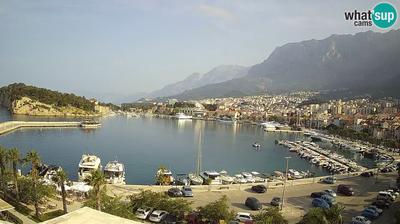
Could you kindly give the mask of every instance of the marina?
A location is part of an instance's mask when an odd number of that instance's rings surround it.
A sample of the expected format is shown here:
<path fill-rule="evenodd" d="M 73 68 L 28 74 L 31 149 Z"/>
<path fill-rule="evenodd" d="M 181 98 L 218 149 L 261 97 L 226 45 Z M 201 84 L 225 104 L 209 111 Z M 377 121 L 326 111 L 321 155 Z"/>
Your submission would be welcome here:
<path fill-rule="evenodd" d="M 318 166 L 311 166 L 307 160 L 302 159 L 300 155 L 295 156 L 288 150 L 282 150 L 281 146 L 275 144 L 275 139 L 282 139 L 290 141 L 305 141 L 306 137 L 298 133 L 265 132 L 260 126 L 254 125 L 213 121 L 164 119 L 149 117 L 133 119 L 129 119 L 125 116 L 112 116 L 100 120 L 102 127 L 94 129 L 68 128 L 50 128 L 18 129 L 5 135 L 0 136 L 0 143 L 6 147 L 18 147 L 23 155 L 33 148 L 41 154 L 43 163 L 56 164 L 68 172 L 71 180 L 79 180 L 78 169 L 80 160 L 84 154 L 94 155 L 101 159 L 100 163 L 104 169 L 109 161 L 115 160 L 124 165 L 125 179 L 125 184 L 154 184 L 156 179 L 155 174 L 161 165 L 171 172 L 173 178 L 177 180 L 179 174 L 185 174 L 179 177 L 183 181 L 190 181 L 192 185 L 204 184 L 204 179 L 199 175 L 207 171 L 218 173 L 221 184 L 240 183 L 247 183 L 245 175 L 251 174 L 257 183 L 261 179 L 272 175 L 277 171 L 282 172 L 285 168 L 284 157 L 291 156 L 289 168 L 297 171 L 305 177 L 307 172 L 319 176 L 330 175 L 329 170 Z M 60 122 L 54 118 L 39 118 L 51 122 Z M 200 131 L 203 139 L 199 145 L 198 139 Z M 372 159 L 364 158 L 361 160 L 373 163 Z M 261 147 L 253 147 L 252 143 L 258 143 Z M 38 118 L 24 117 L 25 121 Z M 22 167 L 23 174 L 28 171 L 26 167 Z"/>

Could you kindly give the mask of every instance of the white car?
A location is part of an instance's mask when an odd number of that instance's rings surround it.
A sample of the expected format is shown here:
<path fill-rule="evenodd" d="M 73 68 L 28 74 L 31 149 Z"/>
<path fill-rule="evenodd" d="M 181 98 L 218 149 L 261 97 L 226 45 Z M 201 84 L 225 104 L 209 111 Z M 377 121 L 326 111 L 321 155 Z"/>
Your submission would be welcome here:
<path fill-rule="evenodd" d="M 242 212 L 238 212 L 235 218 L 235 220 L 239 221 L 240 222 L 252 221 L 253 220 L 250 213 Z"/>
<path fill-rule="evenodd" d="M 352 222 L 350 223 L 355 224 L 371 224 L 371 221 L 366 218 L 363 216 L 357 216 L 352 218 Z"/>
<path fill-rule="evenodd" d="M 161 210 L 156 210 L 152 212 L 149 218 L 149 219 L 151 222 L 155 222 L 158 223 L 162 221 L 168 213 L 168 212 Z"/>
<path fill-rule="evenodd" d="M 154 209 L 148 208 L 139 208 L 136 212 L 135 214 L 138 219 L 142 219 L 143 220 L 147 219 L 153 210 Z"/>

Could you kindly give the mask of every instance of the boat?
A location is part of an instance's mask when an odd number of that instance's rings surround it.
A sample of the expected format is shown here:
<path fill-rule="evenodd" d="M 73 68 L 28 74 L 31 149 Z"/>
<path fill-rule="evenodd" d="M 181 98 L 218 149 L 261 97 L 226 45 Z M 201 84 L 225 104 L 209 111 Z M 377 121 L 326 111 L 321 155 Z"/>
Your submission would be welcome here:
<path fill-rule="evenodd" d="M 253 177 L 255 180 L 255 182 L 259 183 L 266 182 L 266 180 L 259 172 L 253 171 L 251 173 Z"/>
<path fill-rule="evenodd" d="M 201 165 L 202 141 L 202 132 L 200 129 L 198 137 L 197 160 L 196 163 L 196 169 L 195 173 L 189 173 L 188 177 L 191 184 L 196 185 L 202 185 L 203 183 L 203 179 L 200 175 L 201 169 Z"/>
<path fill-rule="evenodd" d="M 174 178 L 171 171 L 165 168 L 161 168 L 157 170 L 156 175 L 156 184 L 165 185 L 170 185 L 174 183 Z"/>
<path fill-rule="evenodd" d="M 276 127 L 280 124 L 276 122 L 264 122 L 259 124 L 264 127 L 264 131 L 272 131 L 276 130 Z"/>
<path fill-rule="evenodd" d="M 107 183 L 112 184 L 125 184 L 125 173 L 124 164 L 120 163 L 117 161 L 111 161 L 107 163 L 104 169 L 104 175 L 107 182 Z"/>
<path fill-rule="evenodd" d="M 255 180 L 253 176 L 248 172 L 243 172 L 241 173 L 248 183 L 255 183 Z"/>
<path fill-rule="evenodd" d="M 221 185 L 222 183 L 222 179 L 221 181 L 220 174 L 218 172 L 214 171 L 205 171 L 200 174 L 204 181 L 204 183 L 211 185 Z"/>
<path fill-rule="evenodd" d="M 101 127 L 101 123 L 95 121 L 91 121 L 87 120 L 85 121 L 84 121 L 80 123 L 80 127 L 84 128 L 85 129 L 93 129 Z"/>
<path fill-rule="evenodd" d="M 245 177 L 241 174 L 236 174 L 234 178 L 234 183 L 237 184 L 242 184 L 247 183 L 247 181 Z"/>
<path fill-rule="evenodd" d="M 78 177 L 79 181 L 83 181 L 86 180 L 91 177 L 91 173 L 92 171 L 101 170 L 101 162 L 100 158 L 94 155 L 86 154 L 83 154 L 79 163 L 78 173 Z"/>
<path fill-rule="evenodd" d="M 175 184 L 178 185 L 182 185 L 186 186 L 190 184 L 190 180 L 188 179 L 188 175 L 184 174 L 177 174 L 177 179 L 176 177 Z"/>
<path fill-rule="evenodd" d="M 234 177 L 228 175 L 227 171 L 224 170 L 219 172 L 220 174 L 220 179 L 222 180 L 222 184 L 232 184 L 234 181 Z"/>
<path fill-rule="evenodd" d="M 192 116 L 184 114 L 185 113 L 177 113 L 175 116 L 176 119 L 183 120 L 191 120 L 192 118 Z"/>
<path fill-rule="evenodd" d="M 216 120 L 223 123 L 234 123 L 237 121 L 235 120 L 237 119 L 226 116 L 222 116 L 224 117 L 220 117 Z"/>
<path fill-rule="evenodd" d="M 37 169 L 38 171 L 38 175 L 44 179 L 47 181 L 45 182 L 54 182 L 54 178 L 57 174 L 57 172 L 62 171 L 62 167 L 60 166 L 54 165 L 40 164 Z"/>
<path fill-rule="evenodd" d="M 255 148 L 260 148 L 261 146 L 261 144 L 257 142 L 256 142 L 251 145 Z"/>
<path fill-rule="evenodd" d="M 201 185 L 203 184 L 203 180 L 201 176 L 193 173 L 190 173 L 188 176 L 191 184 L 194 185 Z"/>

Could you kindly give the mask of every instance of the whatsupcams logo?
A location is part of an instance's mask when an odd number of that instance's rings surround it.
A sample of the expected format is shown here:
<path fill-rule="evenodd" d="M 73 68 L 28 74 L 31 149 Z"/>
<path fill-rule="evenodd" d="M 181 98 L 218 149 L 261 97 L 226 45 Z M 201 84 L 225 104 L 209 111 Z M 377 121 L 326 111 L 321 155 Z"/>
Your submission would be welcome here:
<path fill-rule="evenodd" d="M 355 11 L 349 11 L 344 13 L 345 20 L 349 21 L 353 21 L 354 26 L 370 26 L 374 25 L 379 28 L 385 29 L 390 27 L 394 25 L 396 21 L 397 17 L 397 12 L 394 6 L 389 3 L 380 3 L 375 6 L 373 10 L 363 11 L 353 10 Z"/>

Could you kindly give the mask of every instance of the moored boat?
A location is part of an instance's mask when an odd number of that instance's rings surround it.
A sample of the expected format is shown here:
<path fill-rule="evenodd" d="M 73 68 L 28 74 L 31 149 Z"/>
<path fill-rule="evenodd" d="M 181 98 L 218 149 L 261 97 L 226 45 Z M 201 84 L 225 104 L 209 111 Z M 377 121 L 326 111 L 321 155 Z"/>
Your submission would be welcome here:
<path fill-rule="evenodd" d="M 222 184 L 232 184 L 234 181 L 234 177 L 228 175 L 227 171 L 223 171 L 225 170 L 219 172 L 220 174 L 220 179 L 222 180 Z"/>
<path fill-rule="evenodd" d="M 196 174 L 192 173 L 191 172 L 188 176 L 191 184 L 194 185 L 201 185 L 203 184 L 203 180 L 202 177 Z"/>
<path fill-rule="evenodd" d="M 125 184 L 125 171 L 124 164 L 120 163 L 117 161 L 111 161 L 107 163 L 104 169 L 104 175 L 107 182 L 107 183 L 114 184 Z"/>
<path fill-rule="evenodd" d="M 80 125 L 82 128 L 87 129 L 92 129 L 101 127 L 101 123 L 95 121 L 91 121 L 88 120 L 81 122 Z"/>
<path fill-rule="evenodd" d="M 97 170 L 101 170 L 101 162 L 100 158 L 94 155 L 86 154 L 83 154 L 79 163 L 78 174 L 78 179 L 81 181 L 83 181 L 91 177 L 91 172 Z"/>
<path fill-rule="evenodd" d="M 165 168 L 161 168 L 157 170 L 156 175 L 156 184 L 166 185 L 170 185 L 174 183 L 174 178 L 171 171 Z"/>

